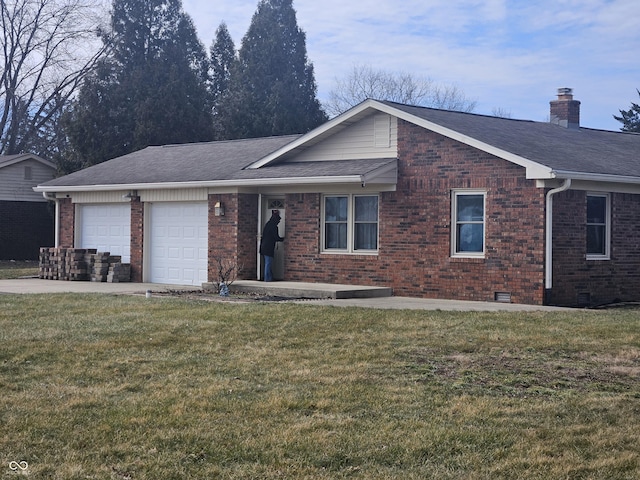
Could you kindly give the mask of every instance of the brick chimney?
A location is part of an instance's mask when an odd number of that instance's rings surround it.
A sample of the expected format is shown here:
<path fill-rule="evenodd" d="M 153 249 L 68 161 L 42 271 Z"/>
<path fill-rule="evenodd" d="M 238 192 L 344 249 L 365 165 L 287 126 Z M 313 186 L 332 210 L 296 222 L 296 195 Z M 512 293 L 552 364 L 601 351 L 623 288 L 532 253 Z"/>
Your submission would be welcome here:
<path fill-rule="evenodd" d="M 558 97 L 557 100 L 550 101 L 550 122 L 567 128 L 580 128 L 580 101 L 573 100 L 572 88 L 559 88 L 557 92 Z"/>

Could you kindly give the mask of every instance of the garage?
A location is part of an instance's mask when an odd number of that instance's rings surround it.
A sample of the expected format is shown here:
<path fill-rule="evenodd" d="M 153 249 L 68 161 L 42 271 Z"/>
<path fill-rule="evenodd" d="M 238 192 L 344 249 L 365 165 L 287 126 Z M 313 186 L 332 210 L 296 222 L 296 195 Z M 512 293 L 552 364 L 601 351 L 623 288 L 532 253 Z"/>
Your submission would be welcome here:
<path fill-rule="evenodd" d="M 148 225 L 151 234 L 147 236 L 148 240 L 147 248 L 150 253 L 149 264 L 149 281 L 153 283 L 188 285 L 200 285 L 207 282 L 208 230 L 208 206 L 206 202 L 159 202 L 150 204 Z"/>
<path fill-rule="evenodd" d="M 129 203 L 115 204 L 97 204 L 79 205 L 79 233 L 80 237 L 78 242 L 79 248 L 96 249 L 100 252 L 108 252 L 112 255 L 118 255 L 122 257 L 122 263 L 130 263 L 130 234 L 131 216 Z"/>

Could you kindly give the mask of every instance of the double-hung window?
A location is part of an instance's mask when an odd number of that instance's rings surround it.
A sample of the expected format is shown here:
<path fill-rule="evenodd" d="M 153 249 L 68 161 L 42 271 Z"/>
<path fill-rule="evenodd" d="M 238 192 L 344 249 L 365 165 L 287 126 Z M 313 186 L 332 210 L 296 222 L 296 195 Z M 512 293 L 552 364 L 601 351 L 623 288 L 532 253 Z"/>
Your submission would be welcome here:
<path fill-rule="evenodd" d="M 481 191 L 453 191 L 452 196 L 452 255 L 464 257 L 468 256 L 475 257 L 484 255 L 485 247 L 485 192 Z"/>
<path fill-rule="evenodd" d="M 328 252 L 361 253 L 372 253 L 378 250 L 378 195 L 346 195 L 324 195 L 323 210 L 323 237 L 322 241 L 323 251 Z"/>
<path fill-rule="evenodd" d="M 587 235 L 587 259 L 603 260 L 609 259 L 610 253 L 610 196 L 607 194 L 587 194 L 587 219 L 586 223 Z"/>

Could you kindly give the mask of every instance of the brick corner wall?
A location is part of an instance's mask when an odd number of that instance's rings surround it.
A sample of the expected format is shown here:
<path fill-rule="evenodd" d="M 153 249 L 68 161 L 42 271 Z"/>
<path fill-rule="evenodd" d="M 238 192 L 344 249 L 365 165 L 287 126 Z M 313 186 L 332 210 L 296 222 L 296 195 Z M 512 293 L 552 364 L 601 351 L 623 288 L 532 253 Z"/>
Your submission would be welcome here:
<path fill-rule="evenodd" d="M 550 304 L 568 306 L 581 306 L 605 304 L 621 301 L 640 301 L 640 219 L 640 195 L 616 193 L 611 194 L 611 256 L 609 260 L 586 260 L 586 192 L 570 190 L 557 194 L 554 198 L 553 227 L 553 283 L 550 298 Z"/>

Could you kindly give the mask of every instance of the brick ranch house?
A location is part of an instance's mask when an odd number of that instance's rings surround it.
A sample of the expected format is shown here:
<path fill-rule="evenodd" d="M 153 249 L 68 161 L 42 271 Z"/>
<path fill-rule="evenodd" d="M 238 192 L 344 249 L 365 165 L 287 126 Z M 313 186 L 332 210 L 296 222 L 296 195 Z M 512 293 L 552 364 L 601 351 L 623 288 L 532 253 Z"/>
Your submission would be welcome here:
<path fill-rule="evenodd" d="M 34 260 L 38 258 L 38 248 L 42 245 L 47 245 L 53 242 L 53 229 L 54 225 L 53 210 L 49 202 L 39 193 L 32 191 L 34 187 L 55 177 L 56 169 L 55 164 L 38 156 L 30 154 L 15 154 L 13 155 L 0 155 L 0 260 Z"/>
<path fill-rule="evenodd" d="M 105 249 L 131 263 L 132 281 L 195 285 L 214 280 L 216 259 L 232 259 L 243 266 L 242 279 L 261 279 L 261 260 L 257 250 L 261 229 L 273 208 L 281 211 L 280 235 L 287 237 L 276 254 L 275 278 L 292 281 L 354 284 L 392 287 L 394 295 L 535 304 L 583 305 L 640 299 L 640 135 L 579 127 L 580 102 L 573 99 L 571 89 L 558 89 L 558 99 L 551 101 L 551 122 L 524 121 L 368 100 L 304 135 L 150 147 L 39 185 L 36 189 L 52 198 L 57 204 L 56 246 Z"/>

